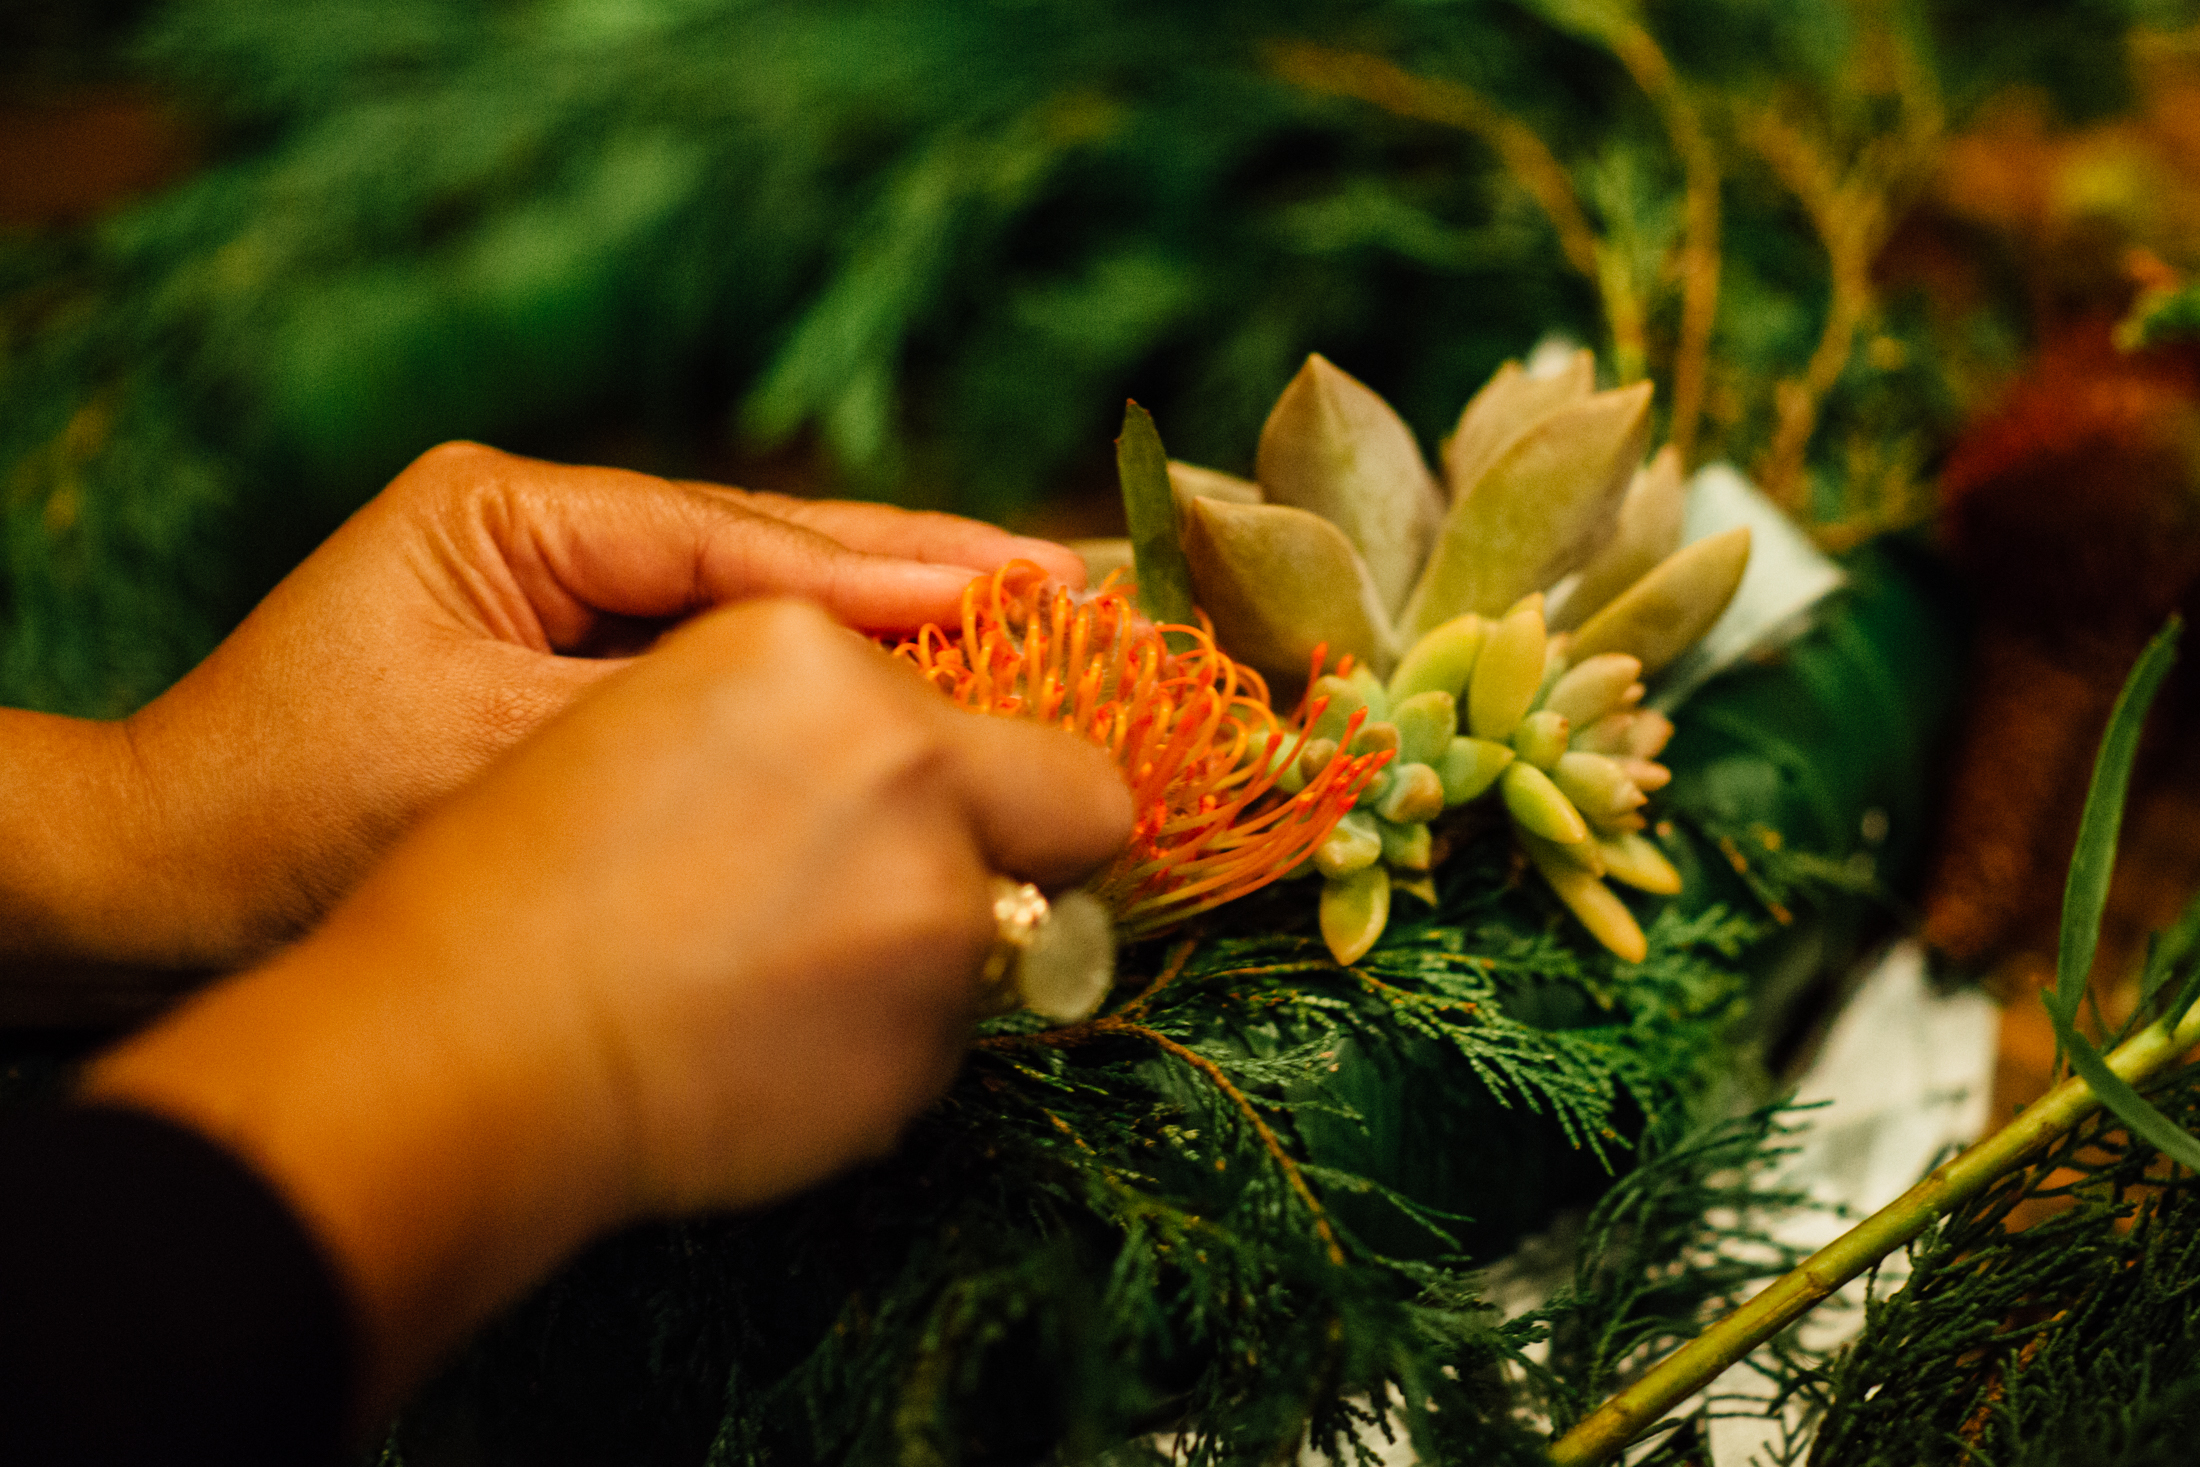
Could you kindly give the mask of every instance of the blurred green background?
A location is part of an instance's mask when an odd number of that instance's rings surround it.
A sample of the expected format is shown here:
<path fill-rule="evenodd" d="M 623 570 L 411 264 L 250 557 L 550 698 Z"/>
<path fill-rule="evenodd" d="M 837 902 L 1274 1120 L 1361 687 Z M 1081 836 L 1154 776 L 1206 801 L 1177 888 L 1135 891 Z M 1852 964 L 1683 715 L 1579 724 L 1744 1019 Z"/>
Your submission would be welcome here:
<path fill-rule="evenodd" d="M 2183 164 L 2149 134 L 2124 149 L 2138 163 L 2046 201 L 1980 196 L 1962 150 L 1984 139 L 2142 129 L 2185 74 L 2184 7 L 2125 0 L 1690 0 L 1363 0 L 1350 4 L 1044 0 L 315 0 L 17 4 L 0 33 L 0 702 L 85 713 L 126 712 L 183 671 L 304 550 L 423 448 L 456 436 L 549 456 L 952 508 L 1062 534 L 1108 529 L 1109 438 L 1126 394 L 1150 405 L 1177 455 L 1244 471 L 1267 406 L 1308 350 L 1320 350 L 1388 396 L 1431 445 L 1490 370 L 1554 330 L 1594 346 L 1615 379 L 1648 374 L 1690 459 L 1733 458 L 1840 545 L 1929 514 L 1931 472 L 1969 408 L 2017 369 L 2051 316 L 2129 305 L 2131 248 L 2175 271 L 2190 237 L 2159 177 Z"/>

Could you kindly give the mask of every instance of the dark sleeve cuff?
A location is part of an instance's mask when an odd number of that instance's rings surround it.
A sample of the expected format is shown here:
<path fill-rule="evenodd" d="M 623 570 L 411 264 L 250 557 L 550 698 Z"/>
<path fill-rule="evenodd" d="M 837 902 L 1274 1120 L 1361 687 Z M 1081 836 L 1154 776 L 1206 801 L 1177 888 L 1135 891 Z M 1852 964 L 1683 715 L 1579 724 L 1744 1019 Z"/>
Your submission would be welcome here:
<path fill-rule="evenodd" d="M 332 1268 L 286 1203 L 241 1160 L 196 1132 L 149 1114 L 123 1109 L 71 1106 L 19 1114 L 0 1121 L 0 1461 L 30 1463 L 319 1467 L 341 1450 L 352 1367 L 349 1313 Z"/>

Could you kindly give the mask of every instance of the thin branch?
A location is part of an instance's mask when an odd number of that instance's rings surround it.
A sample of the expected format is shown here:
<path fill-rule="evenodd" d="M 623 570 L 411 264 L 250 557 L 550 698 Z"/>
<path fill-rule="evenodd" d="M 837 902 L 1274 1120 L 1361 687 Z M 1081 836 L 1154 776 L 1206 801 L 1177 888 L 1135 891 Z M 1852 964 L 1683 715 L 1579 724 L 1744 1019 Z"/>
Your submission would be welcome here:
<path fill-rule="evenodd" d="M 1685 464 L 1693 467 L 1693 444 L 1701 420 L 1720 282 L 1721 172 L 1718 155 L 1695 104 L 1660 46 L 1645 26 L 1616 7 L 1583 6 L 1578 18 L 1610 49 L 1655 108 L 1684 169 L 1685 228 L 1679 262 L 1682 279 L 1682 319 L 1672 370 L 1673 409 L 1668 441 L 1677 448 Z"/>
<path fill-rule="evenodd" d="M 1870 0 L 1854 2 L 1868 78 L 1876 75 L 1897 100 L 1900 120 L 1894 132 L 1879 134 L 1860 147 L 1845 174 L 1822 147 L 1773 105 L 1743 110 L 1740 135 L 1802 205 L 1828 257 L 1831 291 L 1828 315 L 1818 343 L 1801 376 L 1780 381 L 1774 388 L 1775 428 L 1773 439 L 1755 469 L 1768 493 L 1790 510 L 1802 510 L 1806 456 L 1821 406 L 1853 355 L 1856 335 L 1878 309 L 1871 270 L 1908 201 L 1936 164 L 1945 115 L 1935 79 L 1897 26 Z"/>
<path fill-rule="evenodd" d="M 1112 1018 L 1096 1021 L 1093 1027 L 1140 1037 L 1198 1069 L 1230 1099 L 1254 1130 L 1295 1193 L 1305 1205 L 1334 1265 L 1342 1266 L 1346 1258 L 1323 1209 L 1299 1167 L 1257 1109 L 1216 1062 L 1149 1027 Z"/>
<path fill-rule="evenodd" d="M 1608 268 L 1605 249 L 1582 208 L 1567 171 L 1537 132 L 1474 90 L 1454 81 L 1413 75 L 1381 56 L 1294 42 L 1272 44 L 1267 53 L 1273 73 L 1306 90 L 1368 102 L 1396 115 L 1465 131 L 1483 140 L 1551 221 L 1566 262 L 1598 289 L 1613 337 L 1615 359 L 1640 363 L 1646 359 L 1645 313 L 1627 270 Z"/>
<path fill-rule="evenodd" d="M 1934 1221 L 2012 1171 L 2101 1105 L 2100 1099 L 2083 1079 L 2073 1075 L 2001 1130 L 1935 1170 L 1905 1194 L 1846 1233 L 1666 1359 L 1576 1425 L 1549 1450 L 1554 1467 L 1588 1467 L 1609 1460 L 1666 1413 L 1885 1256 L 1916 1238 Z M 2107 1056 L 2109 1069 L 2126 1081 L 2136 1083 L 2164 1070 L 2200 1042 L 2200 1004 L 2173 1026 L 2164 1018 L 2147 1027 Z"/>
<path fill-rule="evenodd" d="M 1162 971 L 1151 984 L 1128 1003 L 1113 1018 L 1127 1021 L 1143 1015 L 1158 995 L 1181 976 L 1196 948 L 1198 939 L 1194 936 L 1182 939 L 1169 953 Z"/>

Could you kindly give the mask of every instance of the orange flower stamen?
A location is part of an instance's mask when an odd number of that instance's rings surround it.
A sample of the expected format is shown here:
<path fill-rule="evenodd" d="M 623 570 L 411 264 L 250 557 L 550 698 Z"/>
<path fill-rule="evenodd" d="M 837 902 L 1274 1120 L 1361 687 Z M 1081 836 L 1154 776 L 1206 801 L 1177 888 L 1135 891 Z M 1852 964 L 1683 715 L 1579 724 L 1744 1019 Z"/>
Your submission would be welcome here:
<path fill-rule="evenodd" d="M 1294 795 L 1276 790 L 1277 773 L 1299 759 L 1323 700 L 1279 720 L 1260 674 L 1223 654 L 1207 627 L 1155 626 L 1136 617 L 1127 591 L 1110 580 L 1091 596 L 1076 596 L 1029 561 L 1016 561 L 972 583 L 963 594 L 960 640 L 931 625 L 892 649 L 942 691 L 972 711 L 1058 726 L 1109 750 L 1132 792 L 1136 814 L 1131 842 L 1090 886 L 1113 910 L 1124 937 L 1147 936 L 1279 879 L 1310 857 L 1390 757 L 1387 752 L 1334 757 Z M 1355 715 L 1343 742 L 1347 748 L 1365 712 Z"/>

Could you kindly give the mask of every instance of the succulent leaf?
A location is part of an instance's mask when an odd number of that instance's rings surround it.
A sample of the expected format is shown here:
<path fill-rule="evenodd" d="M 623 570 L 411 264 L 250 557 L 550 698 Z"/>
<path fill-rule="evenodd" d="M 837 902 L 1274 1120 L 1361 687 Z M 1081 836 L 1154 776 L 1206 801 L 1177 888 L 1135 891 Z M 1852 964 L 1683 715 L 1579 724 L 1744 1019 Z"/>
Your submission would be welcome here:
<path fill-rule="evenodd" d="M 1748 561 L 1751 530 L 1745 524 L 1698 541 L 1673 554 L 1585 623 L 1574 637 L 1575 654 L 1583 659 L 1604 652 L 1623 652 L 1640 658 L 1645 675 L 1657 672 L 1705 633 L 1725 609 L 1739 585 Z"/>
<path fill-rule="evenodd" d="M 1599 754 L 1571 750 L 1559 757 L 1551 771 L 1553 782 L 1584 816 L 1592 822 L 1608 822 L 1635 812 L 1648 798 L 1619 762 Z"/>
<path fill-rule="evenodd" d="M 1515 830 L 1515 836 L 1522 848 L 1532 853 L 1539 851 L 1553 859 L 1576 867 L 1595 877 L 1603 877 L 1606 871 L 1602 849 L 1594 838 L 1574 843 L 1553 842 L 1527 832 Z"/>
<path fill-rule="evenodd" d="M 1299 753 L 1295 768 L 1296 775 L 1302 784 L 1315 778 L 1324 766 L 1337 754 L 1339 746 L 1335 738 L 1309 738 Z"/>
<path fill-rule="evenodd" d="M 1447 807 L 1462 804 L 1486 793 L 1517 757 L 1510 746 L 1467 736 L 1454 737 L 1436 767 L 1443 786 Z"/>
<path fill-rule="evenodd" d="M 1667 444 L 1635 475 L 1619 507 L 1617 527 L 1610 540 L 1581 567 L 1578 579 L 1566 595 L 1551 608 L 1550 621 L 1555 630 L 1574 629 L 1640 579 L 1680 546 L 1684 508 L 1683 475 L 1678 450 Z"/>
<path fill-rule="evenodd" d="M 1476 661 L 1468 692 L 1468 731 L 1475 737 L 1502 742 L 1508 740 L 1535 700 L 1543 682 L 1548 646 L 1539 597 L 1532 597 L 1512 609 L 1491 630 Z"/>
<path fill-rule="evenodd" d="M 1470 613 L 1442 624 L 1415 641 L 1394 670 L 1388 690 L 1394 701 L 1429 691 L 1443 691 L 1463 700 L 1475 665 L 1491 625 L 1486 619 Z"/>
<path fill-rule="evenodd" d="M 1407 640 L 1462 612 L 1495 615 L 1523 595 L 1547 587 L 1580 564 L 1609 537 L 1628 483 L 1648 444 L 1650 384 L 1601 393 L 1551 412 L 1509 443 L 1476 482 L 1462 485 L 1399 623 Z"/>
<path fill-rule="evenodd" d="M 1604 884 L 1603 880 L 1548 847 L 1547 843 L 1526 842 L 1529 858 L 1557 896 L 1604 946 L 1627 962 L 1641 962 L 1647 953 L 1647 940 L 1625 903 Z"/>
<path fill-rule="evenodd" d="M 1528 714 L 1513 734 L 1512 747 L 1523 761 L 1549 772 L 1567 748 L 1570 726 L 1564 716 L 1547 709 L 1541 709 Z"/>
<path fill-rule="evenodd" d="M 1586 821 L 1546 773 L 1525 761 L 1518 760 L 1507 766 L 1496 782 L 1508 813 L 1524 831 L 1565 846 L 1588 841 L 1590 834 Z"/>
<path fill-rule="evenodd" d="M 1364 869 L 1378 860 L 1383 854 L 1383 842 L 1374 817 L 1364 812 L 1356 810 L 1345 814 L 1316 850 L 1314 857 L 1315 868 L 1326 878 L 1336 880 Z"/>
<path fill-rule="evenodd" d="M 1597 842 L 1602 852 L 1607 874 L 1613 879 L 1647 892 L 1660 895 L 1676 895 L 1682 890 L 1682 879 L 1678 871 L 1659 848 L 1644 834 L 1630 832 L 1613 837 L 1601 837 Z"/>
<path fill-rule="evenodd" d="M 1172 459 L 1167 462 L 1168 477 L 1181 512 L 1187 512 L 1188 501 L 1198 498 L 1210 498 L 1238 504 L 1259 504 L 1265 502 L 1260 487 L 1252 481 L 1225 472 Z"/>
<path fill-rule="evenodd" d="M 1393 616 L 1409 594 L 1443 515 L 1443 497 L 1409 428 L 1380 396 L 1315 353 L 1285 389 L 1264 425 L 1256 454 L 1256 476 L 1268 501 L 1313 512 L 1339 527 L 1360 553 L 1386 615 Z"/>
<path fill-rule="evenodd" d="M 1423 824 L 1439 815 L 1444 807 L 1444 793 L 1441 780 L 1436 771 L 1426 763 L 1409 762 L 1396 765 L 1388 788 L 1375 807 L 1375 813 L 1383 820 L 1397 824 Z"/>
<path fill-rule="evenodd" d="M 1391 720 L 1399 732 L 1399 756 L 1402 761 L 1434 766 L 1458 731 L 1456 701 L 1451 693 L 1431 690 L 1394 702 Z"/>
<path fill-rule="evenodd" d="M 1398 727 L 1386 719 L 1366 722 L 1348 743 L 1348 753 L 1355 755 L 1378 753 L 1396 753 L 1400 746 L 1400 737 Z"/>
<path fill-rule="evenodd" d="M 1395 822 L 1384 820 L 1379 823 L 1384 861 L 1395 871 L 1400 870 L 1426 872 L 1432 864 L 1433 844 L 1430 828 L 1425 822 Z"/>
<path fill-rule="evenodd" d="M 1381 670 L 1395 659 L 1388 619 L 1374 584 L 1343 531 L 1314 513 L 1279 505 L 1248 505 L 1202 496 L 1189 502 L 1184 542 L 1196 598 L 1213 622 L 1217 638 L 1238 660 L 1252 664 L 1279 687 L 1294 686 L 1305 676 L 1316 646 L 1326 645 L 1332 655 L 1348 653 Z"/>
<path fill-rule="evenodd" d="M 1437 906 L 1438 894 L 1433 877 L 1425 872 L 1418 873 L 1410 877 L 1401 876 L 1394 872 L 1390 883 L 1394 895 L 1400 893 L 1411 895 L 1430 907 Z"/>
<path fill-rule="evenodd" d="M 1359 684 L 1334 674 L 1326 674 L 1314 681 L 1305 694 L 1308 704 L 1321 703 L 1321 712 L 1309 725 L 1309 736 L 1317 743 L 1339 744 L 1345 737 L 1354 715 L 1367 707 L 1364 690 Z"/>
<path fill-rule="evenodd" d="M 1629 691 L 1639 688 L 1640 660 L 1622 653 L 1604 653 L 1581 660 L 1562 675 L 1545 698 L 1542 706 L 1565 717 L 1573 727 L 1584 728 L 1626 705 Z"/>
<path fill-rule="evenodd" d="M 1335 961 L 1342 965 L 1355 962 L 1373 946 L 1388 922 L 1390 886 L 1385 866 L 1378 862 L 1342 878 L 1325 882 L 1320 901 L 1319 917 L 1321 933 Z"/>
<path fill-rule="evenodd" d="M 1576 351 L 1559 372 L 1532 376 L 1516 361 L 1505 362 L 1465 406 L 1455 427 L 1442 446 L 1441 456 L 1449 500 L 1454 504 L 1466 488 L 1477 482 L 1511 441 L 1558 408 L 1589 397 L 1594 389 L 1594 360 L 1591 351 Z"/>

